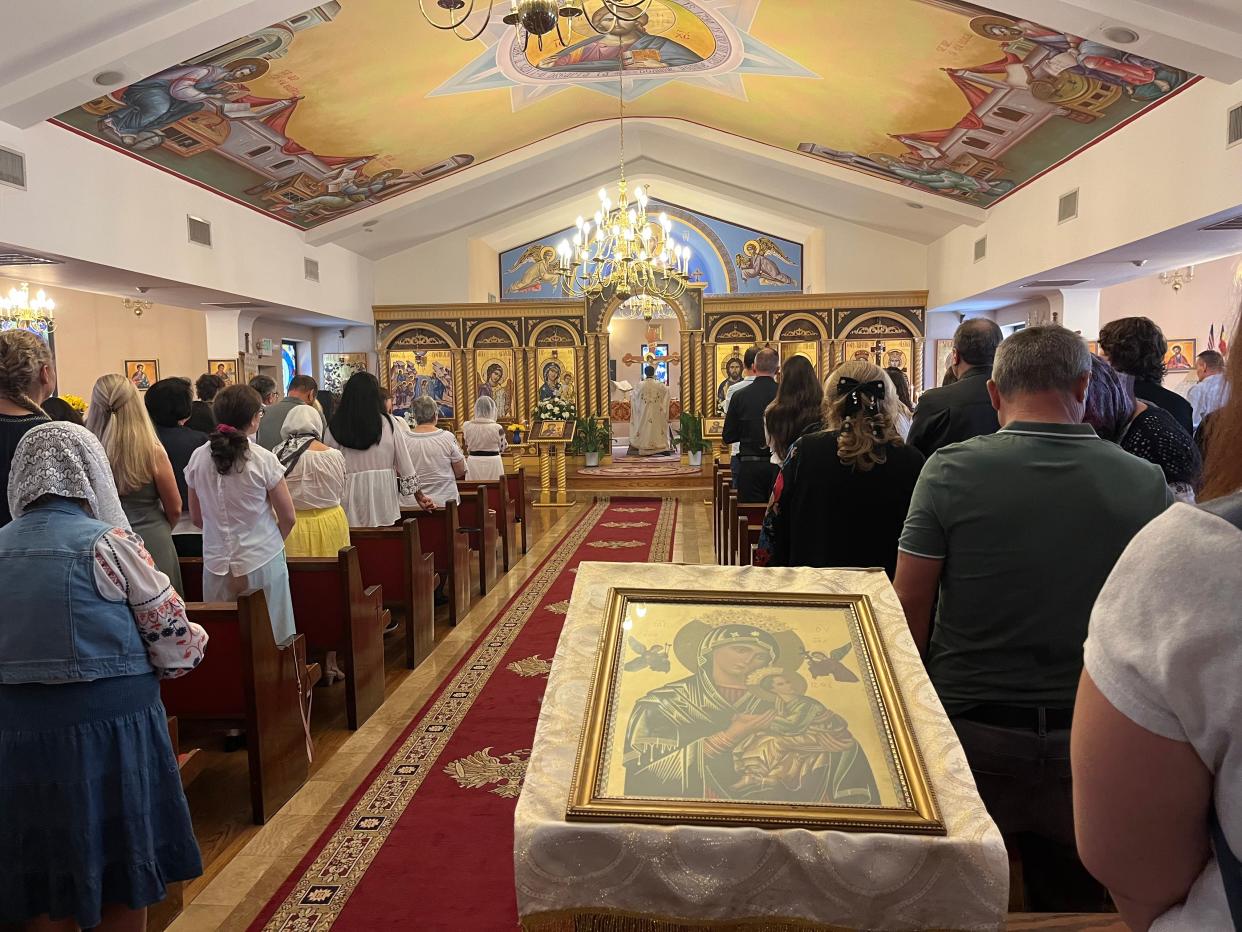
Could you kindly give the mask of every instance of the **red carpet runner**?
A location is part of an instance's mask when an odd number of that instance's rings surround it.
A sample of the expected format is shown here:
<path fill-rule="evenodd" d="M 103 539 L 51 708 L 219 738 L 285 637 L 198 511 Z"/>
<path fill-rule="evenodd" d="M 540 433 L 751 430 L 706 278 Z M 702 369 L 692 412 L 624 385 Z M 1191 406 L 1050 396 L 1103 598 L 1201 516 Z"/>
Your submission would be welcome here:
<path fill-rule="evenodd" d="M 676 506 L 674 499 L 617 499 L 594 504 L 502 611 L 353 796 L 253 924 L 251 932 L 307 932 L 406 929 L 424 932 L 500 932 L 517 928 L 512 864 L 513 818 L 549 670 L 580 561 L 658 562 L 670 559 Z"/>

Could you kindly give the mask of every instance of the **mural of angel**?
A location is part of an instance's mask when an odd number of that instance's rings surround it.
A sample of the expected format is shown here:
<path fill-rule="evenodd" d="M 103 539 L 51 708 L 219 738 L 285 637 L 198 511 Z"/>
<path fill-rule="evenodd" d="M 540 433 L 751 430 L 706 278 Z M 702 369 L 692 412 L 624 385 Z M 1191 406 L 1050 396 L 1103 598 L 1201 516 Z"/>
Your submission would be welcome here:
<path fill-rule="evenodd" d="M 509 270 L 510 274 L 529 264 L 530 268 L 526 269 L 519 280 L 510 285 L 508 293 L 538 292 L 546 285 L 556 285 L 560 280 L 559 265 L 556 250 L 548 244 L 539 243 L 531 246 L 520 255 Z"/>
<path fill-rule="evenodd" d="M 332 213 L 348 209 L 389 189 L 404 185 L 416 184 L 422 182 L 422 176 L 415 172 L 404 172 L 399 169 L 390 169 L 379 172 L 369 178 L 361 177 L 356 170 L 347 171 L 348 166 L 327 179 L 323 186 L 324 193 L 301 201 L 283 205 L 283 209 L 299 216 L 316 209 Z"/>
<path fill-rule="evenodd" d="M 757 278 L 762 285 L 789 285 L 794 283 L 794 278 L 783 271 L 771 256 L 775 255 L 786 264 L 796 269 L 797 265 L 783 252 L 778 244 L 768 237 L 762 237 L 745 242 L 742 253 L 735 255 L 735 263 L 745 281 L 749 281 Z"/>

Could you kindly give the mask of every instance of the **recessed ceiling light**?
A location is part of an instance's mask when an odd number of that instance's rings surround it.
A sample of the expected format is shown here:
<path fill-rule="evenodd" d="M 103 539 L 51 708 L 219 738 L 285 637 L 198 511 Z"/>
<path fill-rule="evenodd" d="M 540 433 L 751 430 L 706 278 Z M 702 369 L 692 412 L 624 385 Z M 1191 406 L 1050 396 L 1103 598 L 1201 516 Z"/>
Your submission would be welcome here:
<path fill-rule="evenodd" d="M 917 210 L 921 210 L 925 208 L 925 205 L 920 204 L 913 202 L 905 202 L 907 207 Z"/>
<path fill-rule="evenodd" d="M 111 86 L 121 83 L 124 79 L 124 74 L 116 70 L 106 70 L 97 74 L 93 79 L 96 84 L 102 86 Z"/>
<path fill-rule="evenodd" d="M 1139 33 L 1129 27 L 1119 26 L 1111 26 L 1103 29 L 1103 36 L 1115 45 L 1125 45 L 1132 44 L 1138 41 L 1140 37 Z"/>

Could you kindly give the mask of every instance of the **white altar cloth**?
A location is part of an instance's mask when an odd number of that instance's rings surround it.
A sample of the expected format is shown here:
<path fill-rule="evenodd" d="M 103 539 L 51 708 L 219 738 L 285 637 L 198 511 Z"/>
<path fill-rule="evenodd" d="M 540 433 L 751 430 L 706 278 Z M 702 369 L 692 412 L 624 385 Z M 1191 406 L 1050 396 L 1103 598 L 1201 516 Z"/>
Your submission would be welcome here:
<path fill-rule="evenodd" d="M 525 929 L 538 930 L 677 928 L 679 923 L 717 929 L 1002 929 L 1008 895 L 1008 865 L 1003 839 L 980 799 L 962 749 L 918 656 L 894 590 L 882 571 L 582 563 L 547 686 L 523 789 L 515 812 L 515 876 L 519 915 Z M 740 591 L 848 593 L 868 595 L 948 832 L 945 837 L 792 829 L 567 822 L 565 814 L 609 588 L 615 587 Z"/>

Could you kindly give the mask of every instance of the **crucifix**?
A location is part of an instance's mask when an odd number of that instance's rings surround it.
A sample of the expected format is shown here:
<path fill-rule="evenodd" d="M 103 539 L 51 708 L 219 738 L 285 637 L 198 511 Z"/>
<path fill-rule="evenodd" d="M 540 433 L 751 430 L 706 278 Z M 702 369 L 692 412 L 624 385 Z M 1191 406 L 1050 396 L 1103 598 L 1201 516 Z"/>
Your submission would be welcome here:
<path fill-rule="evenodd" d="M 884 368 L 884 356 L 886 349 L 885 343 L 877 339 L 870 351 L 874 354 L 875 359 L 875 363 L 879 368 Z"/>

